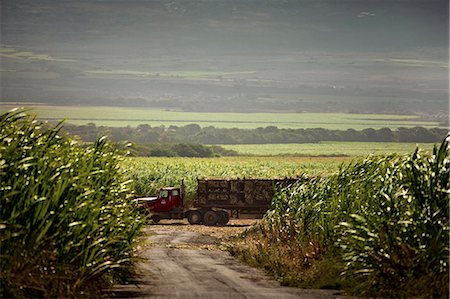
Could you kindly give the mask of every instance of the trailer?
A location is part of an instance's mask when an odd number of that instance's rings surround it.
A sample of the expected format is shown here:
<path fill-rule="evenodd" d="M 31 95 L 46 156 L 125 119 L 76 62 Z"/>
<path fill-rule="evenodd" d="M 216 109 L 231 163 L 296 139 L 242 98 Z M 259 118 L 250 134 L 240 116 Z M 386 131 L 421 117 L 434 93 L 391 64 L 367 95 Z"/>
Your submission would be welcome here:
<path fill-rule="evenodd" d="M 138 206 L 147 210 L 150 214 L 151 219 L 156 223 L 163 219 L 181 219 L 186 218 L 190 224 L 202 224 L 210 226 L 219 225 L 224 225 L 229 222 L 230 217 L 239 218 L 241 214 L 252 214 L 262 216 L 269 208 L 277 187 L 285 187 L 294 183 L 298 180 L 294 178 L 274 179 L 236 179 L 197 179 L 197 190 L 196 197 L 191 208 L 184 207 L 184 185 L 182 181 L 181 187 L 166 187 L 160 188 L 156 197 L 150 197 L 134 199 L 138 202 L 142 202 Z"/>

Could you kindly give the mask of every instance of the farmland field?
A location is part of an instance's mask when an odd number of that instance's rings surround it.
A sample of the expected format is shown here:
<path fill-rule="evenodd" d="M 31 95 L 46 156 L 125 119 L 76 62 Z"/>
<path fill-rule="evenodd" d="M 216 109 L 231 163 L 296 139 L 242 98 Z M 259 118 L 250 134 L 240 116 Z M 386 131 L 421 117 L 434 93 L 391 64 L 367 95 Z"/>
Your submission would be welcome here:
<path fill-rule="evenodd" d="M 163 186 L 175 186 L 180 184 L 183 179 L 186 186 L 186 193 L 188 201 L 194 198 L 198 178 L 269 178 L 300 177 L 304 175 L 327 175 L 337 172 L 342 163 L 351 161 L 351 158 L 345 157 L 236 157 L 211 158 L 170 158 L 151 157 L 147 158 L 130 158 L 123 162 L 122 166 L 128 173 L 129 178 L 133 179 L 133 189 L 137 196 L 148 196 L 156 193 L 157 189 Z"/>
<path fill-rule="evenodd" d="M 431 150 L 434 144 L 393 143 L 347 142 L 324 142 L 316 144 L 240 145 L 223 145 L 228 149 L 232 149 L 249 156 L 212 158 L 153 157 L 139 158 L 129 158 L 122 163 L 122 167 L 128 172 L 128 176 L 133 180 L 133 188 L 137 195 L 146 195 L 155 194 L 157 189 L 162 186 L 180 185 L 182 178 L 185 184 L 188 198 L 193 198 L 195 191 L 197 178 L 257 178 L 294 177 L 324 175 L 331 175 L 338 172 L 341 165 L 349 163 L 370 154 L 385 154 L 396 153 L 403 154 L 412 153 L 418 145 L 421 150 Z"/>
<path fill-rule="evenodd" d="M 64 119 L 69 123 L 80 125 L 94 123 L 99 126 L 124 127 L 128 126 L 135 127 L 141 124 L 147 124 L 152 126 L 169 125 L 183 126 L 188 124 L 197 123 L 202 127 L 211 126 L 219 128 L 246 128 L 250 129 L 259 127 L 274 126 L 281 128 L 319 128 L 344 130 L 350 128 L 359 130 L 367 128 L 379 129 L 385 127 L 393 129 L 400 127 L 410 127 L 421 126 L 427 128 L 440 126 L 437 122 L 423 121 L 416 116 L 408 115 L 362 114 L 330 113 L 217 113 L 170 111 L 161 109 L 145 108 L 101 107 L 79 106 L 63 106 L 29 105 L 25 107 L 32 109 L 30 113 L 35 113 L 40 119 L 58 121 Z M 0 107 L 0 112 L 4 112 L 18 105 L 3 103 Z"/>
<path fill-rule="evenodd" d="M 385 142 L 320 142 L 318 143 L 286 144 L 250 144 L 228 145 L 220 145 L 224 148 L 235 151 L 242 155 L 261 156 L 289 155 L 296 156 L 365 156 L 372 154 L 408 153 L 414 151 L 417 146 L 422 149 L 427 150 L 431 150 L 435 143 L 423 143 L 419 144 L 413 143 L 397 143 L 393 142 L 389 143 Z"/>

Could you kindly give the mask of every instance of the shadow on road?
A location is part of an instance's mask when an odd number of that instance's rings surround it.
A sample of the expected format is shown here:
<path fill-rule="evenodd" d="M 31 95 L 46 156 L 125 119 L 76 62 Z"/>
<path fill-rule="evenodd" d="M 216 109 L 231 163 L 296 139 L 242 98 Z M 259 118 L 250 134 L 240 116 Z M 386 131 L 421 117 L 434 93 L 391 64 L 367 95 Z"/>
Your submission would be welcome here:
<path fill-rule="evenodd" d="M 169 223 L 153 223 L 149 225 L 156 226 L 170 226 L 168 227 L 175 226 L 189 226 L 192 224 L 188 224 L 183 222 L 173 222 Z M 216 227 L 225 227 L 236 228 L 249 227 L 253 225 L 251 224 L 226 224 L 228 225 L 218 226 Z M 200 225 L 191 225 L 194 226 L 202 226 Z"/>

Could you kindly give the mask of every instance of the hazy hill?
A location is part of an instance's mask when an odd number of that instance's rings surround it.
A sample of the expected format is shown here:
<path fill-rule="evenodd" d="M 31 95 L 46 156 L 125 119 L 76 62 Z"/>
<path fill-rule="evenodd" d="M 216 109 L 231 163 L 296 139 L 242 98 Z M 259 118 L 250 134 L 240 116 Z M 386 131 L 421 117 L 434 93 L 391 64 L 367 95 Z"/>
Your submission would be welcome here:
<path fill-rule="evenodd" d="M 193 1 L 115 0 L 97 1 L 51 0 L 1 0 L 1 100 L 65 104 L 153 106 L 187 110 L 222 111 L 259 111 L 263 110 L 422 113 L 448 113 L 448 1 L 432 0 L 394 0 L 390 1 L 336 0 L 273 1 L 265 0 L 232 1 L 216 0 Z"/>

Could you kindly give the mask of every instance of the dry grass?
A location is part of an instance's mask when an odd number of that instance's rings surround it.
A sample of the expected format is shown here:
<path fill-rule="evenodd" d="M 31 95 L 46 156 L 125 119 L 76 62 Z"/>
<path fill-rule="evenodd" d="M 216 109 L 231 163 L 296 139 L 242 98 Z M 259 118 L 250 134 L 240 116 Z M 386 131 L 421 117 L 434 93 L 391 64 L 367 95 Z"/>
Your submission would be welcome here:
<path fill-rule="evenodd" d="M 199 233 L 203 235 L 214 237 L 221 241 L 225 241 L 231 237 L 237 236 L 253 226 L 255 224 L 259 223 L 261 219 L 231 219 L 229 223 L 225 226 L 216 226 L 194 225 L 190 225 L 186 219 L 181 220 L 162 220 L 157 224 L 151 225 L 159 230 L 174 230 L 174 228 L 177 230 L 189 231 Z"/>
<path fill-rule="evenodd" d="M 342 283 L 339 273 L 339 265 L 323 258 L 318 247 L 311 243 L 307 247 L 302 247 L 295 243 L 287 240 L 278 240 L 272 236 L 268 236 L 259 224 L 238 237 L 233 239 L 231 244 L 228 248 L 231 254 L 235 256 L 251 266 L 258 267 L 263 269 L 273 276 L 283 285 L 308 288 L 327 289 L 340 289 Z"/>

